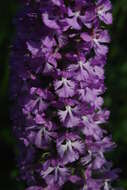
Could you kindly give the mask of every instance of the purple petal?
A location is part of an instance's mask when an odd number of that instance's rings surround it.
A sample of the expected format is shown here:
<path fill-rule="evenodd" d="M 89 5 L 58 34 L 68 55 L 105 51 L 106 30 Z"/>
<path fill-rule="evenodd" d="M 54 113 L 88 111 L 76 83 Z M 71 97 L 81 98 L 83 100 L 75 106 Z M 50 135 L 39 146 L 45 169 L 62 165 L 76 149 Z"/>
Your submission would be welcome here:
<path fill-rule="evenodd" d="M 44 13 L 42 16 L 43 21 L 46 26 L 52 29 L 54 29 L 58 30 L 59 28 L 59 26 L 55 20 L 50 20 L 48 16 L 48 13 Z"/>

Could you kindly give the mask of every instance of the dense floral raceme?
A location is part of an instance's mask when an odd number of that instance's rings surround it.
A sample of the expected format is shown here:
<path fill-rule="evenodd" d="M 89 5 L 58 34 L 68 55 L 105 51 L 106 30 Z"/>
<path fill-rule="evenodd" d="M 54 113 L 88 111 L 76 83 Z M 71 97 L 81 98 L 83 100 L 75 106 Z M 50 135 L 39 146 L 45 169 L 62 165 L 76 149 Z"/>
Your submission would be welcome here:
<path fill-rule="evenodd" d="M 26 182 L 27 186 L 27 190 L 105 190 L 113 190 L 112 185 L 112 181 L 116 179 L 118 171 L 112 168 L 112 163 L 107 160 L 105 153 L 112 150 L 115 146 L 115 144 L 105 128 L 105 124 L 109 117 L 109 111 L 104 108 L 102 95 L 105 91 L 104 80 L 104 66 L 106 61 L 110 39 L 106 26 L 112 24 L 111 2 L 107 0 L 27 0 L 22 2 L 22 7 L 20 12 L 14 20 L 16 27 L 16 36 L 12 48 L 10 69 L 11 77 L 11 99 L 13 103 L 11 114 L 14 127 L 14 132 L 18 141 L 19 156 L 18 159 L 18 165 L 20 169 L 20 178 Z"/>

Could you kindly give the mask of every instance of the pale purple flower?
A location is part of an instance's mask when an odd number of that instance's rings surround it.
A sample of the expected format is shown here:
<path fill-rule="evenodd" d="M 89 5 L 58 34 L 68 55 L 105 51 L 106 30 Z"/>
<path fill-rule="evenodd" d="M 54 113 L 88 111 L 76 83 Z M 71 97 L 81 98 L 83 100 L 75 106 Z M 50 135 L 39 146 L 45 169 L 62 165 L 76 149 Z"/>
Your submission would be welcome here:
<path fill-rule="evenodd" d="M 91 34 L 84 32 L 81 34 L 81 40 L 82 38 L 85 42 L 90 43 L 91 48 L 94 48 L 95 53 L 97 54 L 95 55 L 103 55 L 107 54 L 108 50 L 108 48 L 105 44 L 105 43 L 109 43 L 110 42 L 110 38 L 107 30 L 105 30 L 99 29 L 95 27 L 95 28 L 91 33 Z"/>
<path fill-rule="evenodd" d="M 42 125 L 41 127 L 40 125 L 40 129 L 37 133 L 35 139 L 35 144 L 38 148 L 42 148 L 45 146 L 43 145 L 52 141 L 50 140 L 54 140 L 52 139 L 57 137 L 57 133 L 53 130 L 55 130 L 53 124 L 51 122 L 47 122 L 47 123 Z"/>
<path fill-rule="evenodd" d="M 96 10 L 97 14 L 100 19 L 101 20 L 106 24 L 112 24 L 112 15 L 111 11 L 112 7 L 111 2 L 108 0 L 98 0 L 96 3 Z"/>
<path fill-rule="evenodd" d="M 45 118 L 42 118 L 40 122 L 37 122 L 39 123 L 27 128 L 26 130 L 28 134 L 28 138 L 31 143 L 35 145 L 39 148 L 43 149 L 47 148 L 47 147 L 52 140 L 57 137 L 56 128 L 56 126 L 50 121 L 46 121 Z"/>
<path fill-rule="evenodd" d="M 109 117 L 110 113 L 108 110 L 99 110 L 95 115 L 95 119 L 97 124 L 101 124 L 106 123 Z"/>
<path fill-rule="evenodd" d="M 103 137 L 103 130 L 100 129 L 100 128 L 94 120 L 93 122 L 93 118 L 92 120 L 91 115 L 85 115 L 87 116 L 83 116 L 82 119 L 82 125 L 83 123 L 82 129 L 81 129 L 84 135 L 88 136 L 92 136 L 94 139 L 99 140 L 100 140 L 101 137 Z"/>
<path fill-rule="evenodd" d="M 86 184 L 84 186 L 83 190 L 95 190 L 93 189 L 101 190 L 101 189 L 103 186 L 103 180 L 99 179 L 95 179 L 92 177 L 91 166 L 92 165 L 90 165 L 85 172 Z"/>
<path fill-rule="evenodd" d="M 57 144 L 57 150 L 61 158 L 65 164 L 70 162 L 74 162 L 74 161 L 78 160 L 80 155 L 83 154 L 84 150 L 84 145 L 80 137 L 79 136 L 72 133 L 68 134 L 66 134 L 59 138 L 58 137 Z"/>
<path fill-rule="evenodd" d="M 59 97 L 68 98 L 68 97 L 72 97 L 75 93 L 75 84 L 73 80 L 71 80 L 69 76 L 65 76 L 68 74 L 65 75 L 64 73 L 62 77 L 60 80 L 56 80 L 54 83 L 55 90 Z"/>
<path fill-rule="evenodd" d="M 30 41 L 26 42 L 27 46 L 27 48 L 31 54 L 33 59 L 37 58 L 41 58 L 45 59 L 45 63 L 43 65 L 43 61 L 41 65 L 43 69 L 43 73 L 48 73 L 54 70 L 57 66 L 57 60 L 61 59 L 61 57 L 60 52 L 59 54 L 56 46 L 57 45 L 55 39 L 51 37 L 46 36 L 45 38 L 41 39 L 41 41 L 39 44 L 38 42 Z M 40 71 L 40 69 L 39 67 L 37 71 Z M 53 48 L 56 47 L 55 49 Z"/>
<path fill-rule="evenodd" d="M 73 72 L 73 78 L 79 81 L 83 81 L 94 80 L 94 81 L 98 79 L 96 78 L 102 79 L 103 81 L 104 77 L 104 72 L 102 67 L 96 65 L 92 65 L 92 62 L 95 60 L 89 59 L 91 60 L 86 60 L 85 57 L 80 56 L 80 59 L 74 64 L 68 65 L 70 66 L 66 69 L 70 72 Z M 84 86 L 83 89 L 85 89 Z"/>
<path fill-rule="evenodd" d="M 33 87 L 30 90 L 30 95 L 31 95 L 29 100 L 28 101 L 25 105 L 24 108 L 26 112 L 33 112 L 33 113 L 37 110 L 39 110 L 39 112 L 43 112 L 48 106 L 48 101 L 46 101 L 52 97 L 51 93 L 46 90 L 44 91 L 43 92 L 41 88 L 37 88 Z"/>
<path fill-rule="evenodd" d="M 99 96 L 100 92 L 100 90 L 92 89 L 91 89 L 87 87 L 85 88 L 87 89 L 82 88 L 78 90 L 81 101 L 82 100 L 90 104 L 90 105 L 95 107 L 96 108 L 100 109 L 100 107 L 101 107 L 103 103 L 103 99 Z"/>
<path fill-rule="evenodd" d="M 74 73 L 74 78 L 78 80 L 79 81 L 83 81 L 88 79 L 89 77 L 89 68 L 88 70 L 89 66 L 89 62 L 86 62 L 85 58 L 80 58 L 82 59 L 76 62 L 78 63 L 74 64 L 73 64 L 68 67 L 68 71 L 69 71 Z"/>
<path fill-rule="evenodd" d="M 84 12 L 82 15 L 81 10 L 83 8 L 85 8 L 85 0 L 84 2 L 78 1 L 76 3 L 77 8 L 76 6 L 76 10 L 72 10 L 69 6 L 67 10 L 68 18 L 64 19 L 64 20 L 67 24 L 67 25 L 66 29 L 70 29 L 69 28 L 77 30 L 81 30 L 83 25 L 84 25 L 89 28 L 93 27 L 92 26 L 92 22 L 91 24 L 92 18 L 88 16 L 88 13 L 87 16 Z M 92 14 L 92 11 L 91 12 Z"/>
<path fill-rule="evenodd" d="M 70 174 L 69 175 L 69 170 L 65 167 L 63 166 L 65 165 L 60 164 L 58 160 L 50 160 L 46 161 L 43 165 L 43 170 L 41 172 L 42 179 L 43 178 L 45 179 L 47 184 L 51 184 L 52 185 L 57 183 L 60 187 L 61 186 L 67 181 Z"/>
<path fill-rule="evenodd" d="M 89 139 L 86 140 L 86 144 L 88 148 L 89 151 L 97 153 L 95 152 L 97 152 L 101 154 L 102 153 L 109 151 L 114 148 L 116 147 L 114 146 L 116 146 L 114 142 L 113 143 L 110 137 L 104 137 L 103 139 L 99 140 L 98 139 L 95 143 L 93 140 Z"/>
<path fill-rule="evenodd" d="M 77 115 L 78 109 L 77 105 L 73 104 L 75 105 L 72 104 L 72 106 L 68 104 L 68 105 L 65 106 L 64 110 L 60 110 L 58 111 L 58 115 L 60 119 L 60 120 L 64 125 L 65 123 L 65 127 L 67 128 L 71 128 L 75 126 L 79 123 L 80 120 Z"/>

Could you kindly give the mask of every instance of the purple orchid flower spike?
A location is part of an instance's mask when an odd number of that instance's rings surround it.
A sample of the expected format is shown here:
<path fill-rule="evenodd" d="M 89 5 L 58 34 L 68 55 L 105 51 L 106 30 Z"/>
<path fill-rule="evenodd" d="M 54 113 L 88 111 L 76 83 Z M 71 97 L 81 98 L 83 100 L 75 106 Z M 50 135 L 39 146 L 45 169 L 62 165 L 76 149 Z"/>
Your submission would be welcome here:
<path fill-rule="evenodd" d="M 16 36 L 12 47 L 10 67 L 10 92 L 13 103 L 11 114 L 13 122 L 15 135 L 18 141 L 19 152 L 18 163 L 20 174 L 20 179 L 26 182 L 26 190 L 65 190 L 70 183 L 69 189 L 84 190 L 115 190 L 111 182 L 117 179 L 119 171 L 112 168 L 112 164 L 105 158 L 105 153 L 111 151 L 116 146 L 111 137 L 104 126 L 108 121 L 110 112 L 103 107 L 104 100 L 102 96 L 106 89 L 104 82 L 105 77 L 104 68 L 107 59 L 108 45 L 110 41 L 110 37 L 105 24 L 112 24 L 112 6 L 110 0 L 28 0 L 23 2 L 21 10 L 15 19 L 16 27 Z"/>

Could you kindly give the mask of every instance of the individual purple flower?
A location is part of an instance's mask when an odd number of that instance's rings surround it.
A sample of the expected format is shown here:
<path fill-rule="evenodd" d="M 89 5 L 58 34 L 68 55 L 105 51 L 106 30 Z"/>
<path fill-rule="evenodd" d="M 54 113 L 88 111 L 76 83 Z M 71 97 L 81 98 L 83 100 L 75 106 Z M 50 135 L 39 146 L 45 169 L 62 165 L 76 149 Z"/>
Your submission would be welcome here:
<path fill-rule="evenodd" d="M 67 75 L 70 75 L 66 73 L 62 73 L 64 74 L 62 75 L 60 80 L 56 80 L 54 83 L 55 90 L 59 97 L 65 98 L 72 97 L 75 93 L 75 84 L 73 80 L 69 78 L 71 77 Z"/>
<path fill-rule="evenodd" d="M 97 14 L 100 19 L 101 20 L 106 24 L 112 24 L 112 15 L 111 11 L 112 7 L 111 2 L 108 0 L 98 0 L 96 3 L 96 10 Z"/>
<path fill-rule="evenodd" d="M 84 2 L 80 1 L 76 1 L 76 5 L 75 10 L 72 10 L 69 6 L 67 10 L 68 18 L 67 17 L 64 21 L 68 24 L 67 25 L 66 29 L 70 29 L 69 28 L 77 30 L 81 30 L 83 25 L 84 25 L 89 28 L 93 27 L 92 26 L 92 17 L 94 14 L 89 17 L 87 13 L 87 16 L 83 11 L 83 15 L 82 12 L 81 12 L 84 6 L 85 9 L 86 4 L 84 0 Z M 91 13 L 92 15 L 92 10 Z"/>
<path fill-rule="evenodd" d="M 90 190 L 96 189 L 101 190 L 101 189 L 103 186 L 103 180 L 101 179 L 96 179 L 92 178 L 91 168 L 91 164 L 87 169 L 85 173 L 86 183 L 85 185 L 84 183 L 84 186 L 82 190 L 89 190 L 92 189 Z"/>
<path fill-rule="evenodd" d="M 100 90 L 93 89 L 89 89 L 87 86 L 86 89 L 82 88 L 78 90 L 81 101 L 82 100 L 88 103 L 92 106 L 93 106 L 97 109 L 101 109 L 99 108 L 101 107 L 103 103 L 103 99 L 99 96 Z"/>
<path fill-rule="evenodd" d="M 92 65 L 93 60 L 92 59 L 88 60 L 86 60 L 86 58 L 82 56 L 79 57 L 81 58 L 77 60 L 76 64 L 74 64 L 68 65 L 70 66 L 66 69 L 70 72 L 74 72 L 73 73 L 74 80 L 75 79 L 79 81 L 87 81 L 91 79 L 92 80 L 102 79 L 103 81 L 104 77 L 104 73 L 103 68 L 100 68 L 102 67 L 96 65 Z M 85 89 L 84 86 L 83 89 Z"/>
<path fill-rule="evenodd" d="M 30 90 L 30 94 L 31 96 L 28 101 L 25 105 L 24 107 L 25 111 L 26 112 L 30 112 L 34 113 L 37 109 L 39 112 L 43 112 L 48 106 L 48 102 L 47 100 L 52 98 L 52 94 L 46 90 L 44 91 L 43 92 L 41 88 L 37 88 L 33 87 Z"/>
<path fill-rule="evenodd" d="M 69 176 L 70 176 L 69 171 L 64 165 L 59 162 L 59 160 L 54 160 L 54 159 L 46 161 L 43 165 L 43 170 L 41 172 L 42 179 L 43 178 L 45 179 L 47 184 L 51 184 L 52 185 L 57 183 L 60 187 L 61 186 L 67 181 Z"/>
<path fill-rule="evenodd" d="M 104 137 L 103 139 L 99 140 L 98 140 L 95 142 L 91 139 L 90 138 L 86 140 L 86 145 L 89 151 L 93 152 L 97 153 L 96 152 L 100 153 L 100 154 L 111 150 L 116 147 L 115 143 L 113 142 L 112 141 L 110 137 Z"/>
<path fill-rule="evenodd" d="M 60 119 L 60 121 L 64 124 L 66 128 L 71 128 L 75 126 L 79 123 L 80 120 L 77 115 L 78 111 L 78 107 L 75 103 L 71 102 L 68 102 L 68 104 L 65 104 L 64 110 L 60 110 L 58 111 L 58 115 Z"/>
<path fill-rule="evenodd" d="M 27 128 L 27 131 L 29 135 L 28 136 L 29 141 L 34 144 L 39 148 L 43 149 L 47 148 L 48 144 L 55 138 L 57 137 L 57 134 L 55 130 L 56 130 L 56 126 L 50 121 L 46 121 L 45 118 L 43 118 L 37 122 L 38 123 L 32 126 Z M 39 115 L 38 117 L 40 117 Z"/>
<path fill-rule="evenodd" d="M 99 110 L 94 116 L 94 118 L 96 122 L 96 124 L 102 124 L 106 123 L 109 117 L 110 113 L 108 110 Z"/>
<path fill-rule="evenodd" d="M 70 163 L 75 161 L 79 159 L 80 155 L 82 155 L 84 151 L 84 145 L 80 137 L 79 136 L 72 133 L 66 134 L 62 136 L 63 137 L 58 138 L 57 143 L 57 150 L 61 158 L 65 164 L 70 162 Z"/>
<path fill-rule="evenodd" d="M 39 43 L 31 41 L 26 42 L 27 46 L 27 48 L 31 54 L 34 59 L 38 57 L 41 58 L 45 59 L 45 62 L 43 66 L 43 73 L 48 73 L 54 70 L 57 66 L 57 60 L 61 59 L 61 57 L 60 52 L 59 54 L 56 46 L 57 45 L 55 39 L 52 37 L 50 37 L 46 36 L 43 40 L 42 38 L 40 43 Z"/>
<path fill-rule="evenodd" d="M 86 115 L 88 116 L 83 116 L 82 118 L 82 122 L 83 126 L 82 124 L 82 129 L 81 129 L 84 135 L 87 136 L 91 136 L 97 140 L 100 140 L 103 136 L 103 130 L 101 130 L 97 124 L 96 125 L 96 121 L 95 123 L 91 117 L 91 115 Z"/>
<path fill-rule="evenodd" d="M 84 32 L 81 34 L 81 40 L 82 38 L 85 42 L 89 43 L 91 48 L 93 48 L 97 56 L 98 55 L 103 55 L 107 54 L 108 50 L 108 48 L 105 44 L 105 43 L 109 43 L 110 42 L 110 38 L 107 30 L 104 30 L 96 28 L 96 25 L 95 28 L 91 33 L 91 34 Z"/>
<path fill-rule="evenodd" d="M 75 73 L 74 74 L 74 78 L 78 80 L 79 81 L 83 81 L 88 79 L 89 77 L 89 68 L 88 70 L 89 66 L 89 62 L 86 62 L 86 59 L 84 57 L 80 57 L 82 58 L 78 61 L 77 62 L 76 64 L 73 64 L 68 67 L 68 71 Z"/>

